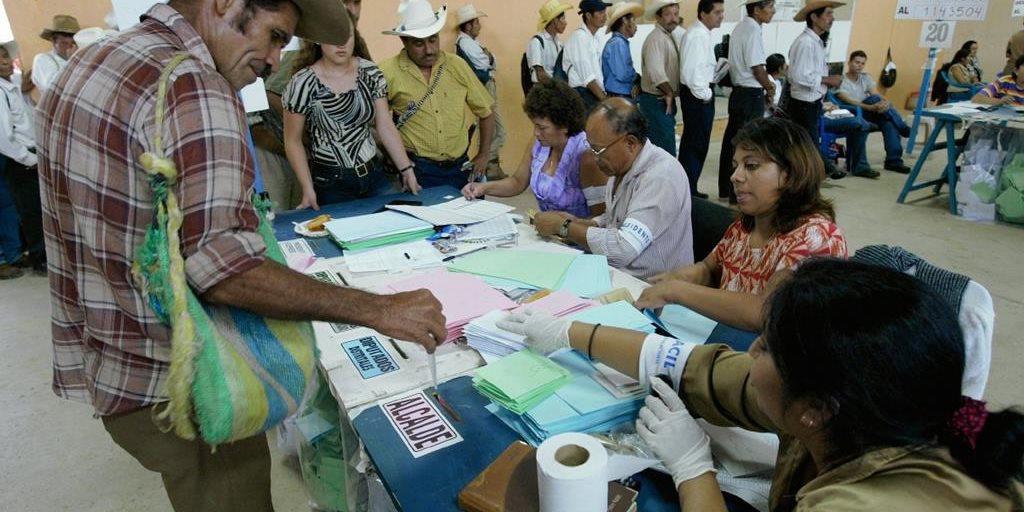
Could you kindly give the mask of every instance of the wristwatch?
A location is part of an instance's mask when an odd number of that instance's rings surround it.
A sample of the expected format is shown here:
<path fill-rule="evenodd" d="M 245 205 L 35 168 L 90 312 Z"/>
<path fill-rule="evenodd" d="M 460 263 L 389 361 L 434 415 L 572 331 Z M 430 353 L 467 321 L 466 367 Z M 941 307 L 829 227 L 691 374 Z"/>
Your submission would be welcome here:
<path fill-rule="evenodd" d="M 569 227 L 572 221 L 572 218 L 566 218 L 562 223 L 558 233 L 561 238 L 568 238 L 569 234 Z"/>

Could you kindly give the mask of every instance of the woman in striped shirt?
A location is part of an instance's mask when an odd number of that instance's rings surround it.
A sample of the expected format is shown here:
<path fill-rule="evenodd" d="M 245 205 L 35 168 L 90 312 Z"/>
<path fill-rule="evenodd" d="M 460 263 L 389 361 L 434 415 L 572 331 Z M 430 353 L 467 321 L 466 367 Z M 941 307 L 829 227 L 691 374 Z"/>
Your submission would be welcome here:
<path fill-rule="evenodd" d="M 403 189 L 415 193 L 420 190 L 410 161 L 391 117 L 387 97 L 387 83 L 376 64 L 353 55 L 354 41 L 351 37 L 345 45 L 338 46 L 305 42 L 295 65 L 296 72 L 283 94 L 285 151 L 304 194 L 298 208 L 311 207 L 318 210 L 320 204 L 328 204 L 395 192 L 384 174 L 382 162 L 376 156 L 377 147 L 370 127 L 375 122 L 381 143 L 401 173 Z M 309 145 L 308 152 L 303 140 L 304 135 L 308 135 Z"/>

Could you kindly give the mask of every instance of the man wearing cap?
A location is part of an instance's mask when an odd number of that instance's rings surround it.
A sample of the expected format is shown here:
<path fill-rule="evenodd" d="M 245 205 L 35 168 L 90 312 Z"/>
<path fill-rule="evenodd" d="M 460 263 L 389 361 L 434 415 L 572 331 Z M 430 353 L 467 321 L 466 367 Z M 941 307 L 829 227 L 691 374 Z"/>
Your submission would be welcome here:
<path fill-rule="evenodd" d="M 647 140 L 646 120 L 637 107 L 627 99 L 614 97 L 601 102 L 588 118 L 585 131 L 589 146 L 599 169 L 610 178 L 605 191 L 606 212 L 592 219 L 580 219 L 566 212 L 549 211 L 537 214 L 534 221 L 537 232 L 543 236 L 560 236 L 593 253 L 607 256 L 608 264 L 642 279 L 694 262 L 690 215 L 691 201 L 687 182 L 682 177 L 683 170 L 677 160 Z"/>
<path fill-rule="evenodd" d="M 624 2 L 613 5 L 609 10 L 607 23 L 608 29 L 612 34 L 603 51 L 601 60 L 604 79 L 604 88 L 608 95 L 632 98 L 639 79 L 634 67 L 630 49 L 629 41 L 635 34 L 637 30 L 636 18 L 643 14 L 643 7 L 639 4 L 632 2 Z"/>
<path fill-rule="evenodd" d="M 31 80 L 41 94 L 46 91 L 56 75 L 66 66 L 67 62 L 78 48 L 73 37 L 80 29 L 77 19 L 68 15 L 54 15 L 50 28 L 44 28 L 39 37 L 52 43 L 52 51 L 38 54 L 34 57 L 31 73 Z"/>
<path fill-rule="evenodd" d="M 20 89 L 21 80 L 13 79 L 13 60 L 18 56 L 18 46 L 13 40 L 0 45 L 0 95 L 4 96 L 0 104 L 0 155 L 4 161 L 0 179 L 4 178 L 1 202 L 13 202 L 14 208 L 7 208 L 0 212 L 3 216 L 0 237 L 0 256 L 3 262 L 1 278 L 21 276 L 20 268 L 31 266 L 36 274 L 46 275 L 46 257 L 41 219 L 39 183 L 31 106 L 26 103 Z M 22 257 L 18 228 L 19 217 L 21 229 L 25 236 L 28 252 L 28 260 Z"/>
<path fill-rule="evenodd" d="M 558 55 L 564 48 L 558 36 L 563 33 L 567 25 L 564 12 L 571 9 L 571 5 L 561 3 L 556 0 L 548 0 L 539 10 L 538 32 L 529 41 L 526 54 L 531 73 L 531 79 L 534 84 L 551 79 L 555 72 L 554 68 Z"/>
<path fill-rule="evenodd" d="M 495 62 L 494 55 L 480 43 L 478 38 L 481 30 L 481 17 L 486 17 L 485 13 L 476 10 L 474 4 L 468 4 L 457 11 L 457 25 L 459 34 L 456 40 L 456 46 L 457 54 L 463 57 L 491 95 L 494 103 L 491 109 L 494 116 L 495 129 L 490 151 L 490 159 L 486 170 L 488 179 L 500 179 L 505 177 L 500 165 L 500 151 L 506 139 L 506 133 L 497 104 L 496 83 L 494 78 Z"/>
<path fill-rule="evenodd" d="M 611 4 L 598 0 L 582 0 L 579 5 L 579 13 L 582 17 L 582 24 L 570 37 L 564 49 L 563 65 L 568 77 L 568 83 L 583 98 L 586 115 L 607 96 L 603 85 L 604 80 L 601 68 L 602 43 L 597 31 L 605 26 L 607 19 L 606 9 Z"/>
<path fill-rule="evenodd" d="M 715 113 L 715 106 L 712 88 L 715 72 L 716 60 L 710 31 L 720 27 L 724 16 L 724 0 L 700 0 L 698 4 L 698 18 L 684 35 L 680 49 L 680 99 L 683 122 L 683 132 L 680 140 L 678 158 L 687 173 L 691 194 L 704 200 L 709 196 L 698 191 L 697 185 L 708 152 Z"/>
<path fill-rule="evenodd" d="M 91 404 L 113 440 L 148 469 L 160 473 L 175 511 L 273 511 L 270 490 L 270 456 L 265 434 L 213 447 L 199 439 L 187 440 L 159 428 L 153 418 L 166 405 L 171 332 L 132 277 L 132 261 L 155 217 L 153 194 L 140 156 L 155 151 L 155 108 L 162 74 L 176 55 L 188 55 L 168 76 L 161 153 L 177 170 L 178 178 L 164 182 L 176 192 L 181 218 L 179 232 L 185 278 L 197 297 L 205 302 L 229 305 L 269 317 L 363 324 L 394 338 L 417 341 L 429 349 L 446 335 L 440 305 L 427 291 L 385 296 L 324 284 L 265 258 L 265 239 L 256 231 L 259 220 L 250 198 L 254 180 L 253 158 L 246 141 L 244 110 L 237 91 L 277 66 L 280 50 L 294 34 L 313 41 L 342 45 L 352 34 L 346 11 L 337 0 L 173 0 L 152 6 L 136 26 L 84 48 L 41 99 L 36 120 L 40 179 L 52 298 L 53 390 L 62 397 Z"/>
<path fill-rule="evenodd" d="M 672 155 L 676 155 L 675 129 L 676 99 L 679 89 L 679 52 L 672 33 L 679 24 L 679 6 L 677 0 L 655 0 L 646 8 L 646 15 L 655 19 L 656 23 L 655 27 L 645 40 L 642 47 L 641 89 L 637 102 L 648 121 L 650 139 L 656 145 Z"/>
<path fill-rule="evenodd" d="M 440 50 L 438 34 L 444 26 L 448 8 L 443 7 L 435 12 L 427 0 L 408 0 L 399 11 L 399 26 L 383 34 L 400 36 L 404 48 L 395 56 L 384 60 L 379 66 L 388 83 L 388 102 L 397 118 L 396 125 L 412 162 L 418 183 L 425 188 L 448 185 L 460 190 L 469 182 L 486 171 L 495 127 L 495 119 L 492 109 L 494 99 L 464 60 L 455 55 Z M 467 106 L 479 120 L 479 150 L 470 165 L 467 155 L 470 141 L 465 110 Z"/>
<path fill-rule="evenodd" d="M 720 199 L 728 198 L 731 204 L 736 202 L 730 178 L 732 174 L 734 149 L 732 139 L 747 122 L 762 118 L 766 107 L 766 93 L 769 100 L 774 97 L 775 85 L 765 69 L 765 55 L 762 25 L 770 22 L 775 12 L 775 0 L 745 0 L 746 15 L 732 31 L 728 55 L 730 66 L 729 72 L 733 87 L 728 104 L 729 118 L 723 138 L 719 162 L 718 195 Z"/>
<path fill-rule="evenodd" d="M 845 4 L 835 1 L 811 0 L 794 16 L 794 21 L 806 23 L 806 27 L 791 45 L 789 52 L 789 68 L 787 74 L 789 93 L 785 109 L 790 119 L 805 129 L 815 144 L 819 146 L 820 132 L 819 125 L 822 112 L 822 99 L 828 87 L 838 87 L 842 81 L 841 76 L 829 76 L 828 72 L 826 42 L 824 38 L 831 29 L 834 19 L 834 8 Z M 827 175 L 833 179 L 839 179 L 845 176 L 844 172 L 832 165 L 830 159 L 824 159 L 827 163 Z M 877 171 L 851 169 L 866 177 L 878 177 Z"/>

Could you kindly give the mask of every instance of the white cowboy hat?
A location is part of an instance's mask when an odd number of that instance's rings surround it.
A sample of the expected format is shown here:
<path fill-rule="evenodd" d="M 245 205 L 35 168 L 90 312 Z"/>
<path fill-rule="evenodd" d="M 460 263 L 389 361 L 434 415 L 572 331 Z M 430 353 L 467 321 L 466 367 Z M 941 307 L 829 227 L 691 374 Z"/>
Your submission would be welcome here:
<path fill-rule="evenodd" d="M 538 25 L 538 30 L 543 30 L 551 21 L 555 20 L 558 16 L 567 11 L 573 9 L 572 5 L 561 3 L 557 0 L 548 0 L 538 11 L 540 18 Z"/>
<path fill-rule="evenodd" d="M 0 43 L 0 47 L 3 47 L 8 53 L 8 57 L 12 59 L 18 56 L 19 50 L 18 44 L 13 40 L 9 41 Z"/>
<path fill-rule="evenodd" d="M 646 17 L 651 18 L 655 17 L 657 12 L 664 7 L 671 5 L 678 5 L 680 0 L 653 0 L 646 9 L 645 13 Z"/>
<path fill-rule="evenodd" d="M 398 9 L 399 25 L 393 30 L 381 31 L 386 35 L 392 35 L 422 39 L 436 34 L 441 31 L 445 24 L 447 15 L 447 7 L 443 6 L 435 12 L 428 0 L 403 0 Z"/>
<path fill-rule="evenodd" d="M 609 13 L 608 13 L 606 26 L 609 30 L 618 19 L 622 18 L 628 14 L 632 14 L 635 18 L 639 18 L 644 13 L 644 8 L 639 4 L 632 2 L 624 2 L 615 4 L 608 9 Z"/>
<path fill-rule="evenodd" d="M 292 0 L 301 12 L 295 31 L 295 36 L 311 41 L 325 44 L 342 45 L 346 43 L 351 36 L 353 27 L 348 11 L 341 0 Z"/>
<path fill-rule="evenodd" d="M 805 6 L 794 16 L 793 20 L 799 22 L 804 22 L 809 14 L 814 11 L 819 9 L 828 7 L 835 8 L 845 5 L 845 3 L 836 1 L 812 0 L 807 2 Z"/>
<path fill-rule="evenodd" d="M 75 42 L 80 49 L 84 48 L 106 36 L 112 35 L 117 33 L 117 31 L 109 29 L 105 29 L 98 27 L 90 27 L 88 28 L 82 29 L 73 36 Z"/>
<path fill-rule="evenodd" d="M 464 23 L 483 17 L 488 17 L 485 13 L 478 11 L 473 4 L 467 4 L 459 9 L 456 13 L 457 17 L 456 22 L 456 26 L 460 26 Z"/>

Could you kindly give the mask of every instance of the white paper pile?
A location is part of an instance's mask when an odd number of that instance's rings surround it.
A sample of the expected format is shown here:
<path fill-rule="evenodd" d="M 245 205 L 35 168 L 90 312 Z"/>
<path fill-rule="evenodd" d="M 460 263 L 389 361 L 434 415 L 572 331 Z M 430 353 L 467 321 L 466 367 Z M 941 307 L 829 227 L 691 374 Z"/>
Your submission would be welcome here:
<path fill-rule="evenodd" d="M 506 317 L 508 313 L 501 311 L 493 311 L 469 322 L 464 329 L 464 333 L 470 346 L 483 354 L 494 356 L 505 356 L 525 348 L 525 337 L 497 328 L 496 322 Z M 564 291 L 556 291 L 544 297 L 528 304 L 522 305 L 512 311 L 518 311 L 526 309 L 543 312 L 559 317 L 569 315 L 598 306 L 597 302 L 586 299 L 582 299 Z"/>

